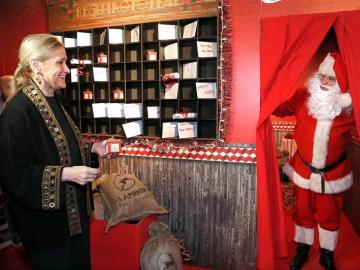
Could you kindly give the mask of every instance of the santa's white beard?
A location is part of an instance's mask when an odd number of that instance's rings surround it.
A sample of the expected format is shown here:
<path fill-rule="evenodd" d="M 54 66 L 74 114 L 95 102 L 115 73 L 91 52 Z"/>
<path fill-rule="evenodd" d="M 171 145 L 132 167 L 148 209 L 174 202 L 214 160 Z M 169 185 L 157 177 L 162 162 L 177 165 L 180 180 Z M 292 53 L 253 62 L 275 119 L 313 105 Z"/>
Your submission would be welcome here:
<path fill-rule="evenodd" d="M 314 74 L 309 80 L 307 84 L 308 90 L 310 96 L 308 102 L 309 115 L 313 117 L 318 120 L 332 120 L 341 113 L 342 108 L 340 104 L 338 103 L 337 99 L 341 93 L 340 87 L 337 82 L 335 86 L 322 86 L 329 89 L 328 91 L 322 90 L 320 81 L 318 77 L 318 74 Z"/>

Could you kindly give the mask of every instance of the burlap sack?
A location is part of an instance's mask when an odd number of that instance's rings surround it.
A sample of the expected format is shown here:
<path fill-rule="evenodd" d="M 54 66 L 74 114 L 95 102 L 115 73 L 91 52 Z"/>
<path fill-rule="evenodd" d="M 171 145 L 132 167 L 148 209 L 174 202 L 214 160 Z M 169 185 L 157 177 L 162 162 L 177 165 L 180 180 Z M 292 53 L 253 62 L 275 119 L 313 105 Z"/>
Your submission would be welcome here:
<path fill-rule="evenodd" d="M 96 192 L 97 193 L 93 193 L 94 209 L 93 214 L 92 212 L 92 217 L 95 219 L 100 220 L 104 220 L 104 208 L 103 203 L 101 198 L 100 193 Z"/>
<path fill-rule="evenodd" d="M 139 220 L 151 214 L 161 214 L 168 213 L 168 210 L 158 205 L 153 195 L 145 186 L 142 182 L 133 175 L 125 174 L 120 175 L 116 174 L 105 174 L 99 179 L 100 187 L 100 193 L 104 207 L 104 217 L 107 221 L 106 232 L 108 232 L 109 228 L 121 222 Z"/>
<path fill-rule="evenodd" d="M 159 222 L 153 222 L 148 229 L 150 237 L 145 244 L 142 250 L 140 259 L 141 269 L 144 270 L 183 270 L 182 259 L 181 250 L 177 240 L 173 237 L 169 228 L 166 224 Z"/>

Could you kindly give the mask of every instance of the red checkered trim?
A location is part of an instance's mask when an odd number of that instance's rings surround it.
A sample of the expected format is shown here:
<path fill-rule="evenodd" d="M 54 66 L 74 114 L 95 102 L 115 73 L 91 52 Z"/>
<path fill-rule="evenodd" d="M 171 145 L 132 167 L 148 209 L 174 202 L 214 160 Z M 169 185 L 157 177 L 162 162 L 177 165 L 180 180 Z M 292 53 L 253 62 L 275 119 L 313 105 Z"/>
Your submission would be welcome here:
<path fill-rule="evenodd" d="M 116 155 L 125 156 L 133 156 L 154 157 L 161 158 L 180 159 L 193 160 L 216 161 L 226 162 L 245 163 L 256 163 L 256 148 L 245 148 L 223 147 L 199 147 L 188 149 L 173 149 L 167 152 L 154 149 L 150 147 L 139 145 L 133 145 L 131 146 L 123 146 L 119 153 L 115 153 L 110 156 L 118 156 Z"/>
<path fill-rule="evenodd" d="M 273 121 L 275 122 L 272 122 L 273 129 L 276 131 L 283 131 L 290 132 L 294 132 L 296 123 L 291 121 L 286 121 L 282 122 L 278 121 Z"/>

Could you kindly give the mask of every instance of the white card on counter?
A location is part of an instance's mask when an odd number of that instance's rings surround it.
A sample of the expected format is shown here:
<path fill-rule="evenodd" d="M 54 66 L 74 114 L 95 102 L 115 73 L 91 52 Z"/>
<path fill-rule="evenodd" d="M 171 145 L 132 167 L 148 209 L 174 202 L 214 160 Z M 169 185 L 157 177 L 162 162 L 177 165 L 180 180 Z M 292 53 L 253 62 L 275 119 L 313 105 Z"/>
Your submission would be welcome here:
<path fill-rule="evenodd" d="M 124 108 L 122 103 L 108 103 L 107 106 L 107 117 L 110 118 L 124 118 L 125 114 L 124 113 Z"/>
<path fill-rule="evenodd" d="M 94 103 L 92 104 L 93 114 L 94 118 L 102 118 L 107 117 L 107 104 L 105 103 Z"/>
<path fill-rule="evenodd" d="M 179 122 L 177 126 L 178 128 L 179 139 L 180 138 L 192 138 L 197 137 L 197 123 L 195 122 Z"/>
<path fill-rule="evenodd" d="M 122 124 L 123 128 L 125 132 L 126 137 L 128 138 L 140 135 L 143 133 L 143 125 L 142 120 L 137 120 L 139 121 L 129 122 L 131 123 Z"/>
<path fill-rule="evenodd" d="M 162 125 L 162 138 L 174 138 L 178 137 L 177 122 L 164 122 Z"/>
<path fill-rule="evenodd" d="M 142 103 L 130 103 L 126 104 L 123 104 L 124 108 L 124 110 L 125 118 L 129 119 L 130 118 L 141 118 L 142 116 Z"/>
<path fill-rule="evenodd" d="M 197 82 L 196 85 L 197 95 L 198 99 L 216 99 L 217 97 L 217 87 L 215 81 L 214 83 L 204 82 Z"/>

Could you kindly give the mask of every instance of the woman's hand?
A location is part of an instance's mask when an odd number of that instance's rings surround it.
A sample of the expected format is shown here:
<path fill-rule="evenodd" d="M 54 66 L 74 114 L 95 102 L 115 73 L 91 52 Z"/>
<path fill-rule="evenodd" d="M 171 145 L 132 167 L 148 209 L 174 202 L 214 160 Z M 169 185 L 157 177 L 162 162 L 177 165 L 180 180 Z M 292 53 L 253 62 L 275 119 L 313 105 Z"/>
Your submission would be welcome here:
<path fill-rule="evenodd" d="M 62 171 L 62 176 L 61 180 L 64 181 L 68 181 L 77 183 L 81 185 L 84 185 L 95 180 L 99 174 L 100 173 L 100 169 L 92 168 L 84 166 L 75 166 L 71 167 L 65 167 Z"/>
<path fill-rule="evenodd" d="M 105 140 L 101 142 L 97 142 L 92 145 L 91 152 L 94 153 L 98 154 L 98 156 L 102 157 L 106 155 L 107 153 L 106 145 L 108 141 L 109 140 Z"/>

